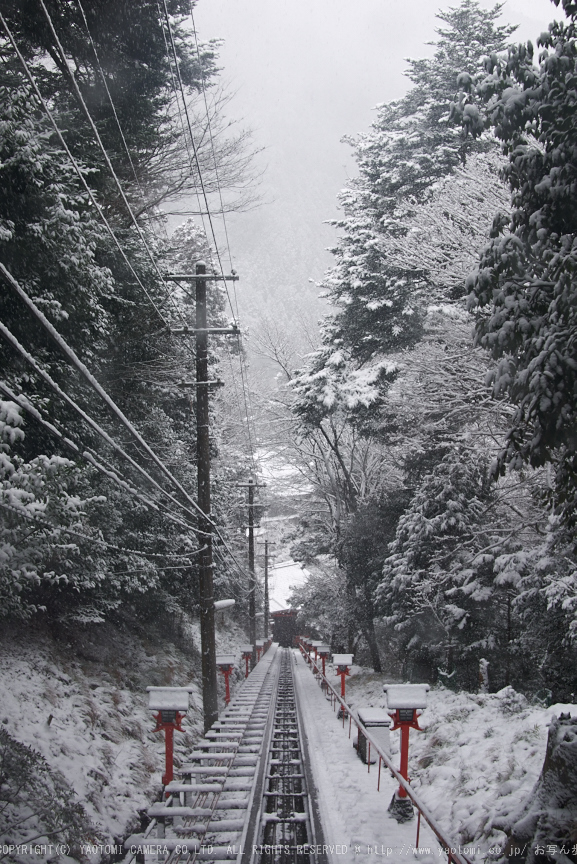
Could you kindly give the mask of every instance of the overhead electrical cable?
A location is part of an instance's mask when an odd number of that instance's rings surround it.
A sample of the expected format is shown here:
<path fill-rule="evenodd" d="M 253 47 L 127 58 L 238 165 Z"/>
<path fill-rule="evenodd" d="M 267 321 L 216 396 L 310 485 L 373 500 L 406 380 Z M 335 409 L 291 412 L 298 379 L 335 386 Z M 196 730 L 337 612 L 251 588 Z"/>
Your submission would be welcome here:
<path fill-rule="evenodd" d="M 192 165 L 192 155 L 189 144 L 184 120 L 180 107 L 179 98 L 175 78 L 171 61 L 171 54 L 166 36 L 166 33 L 162 22 L 163 14 L 159 4 L 157 1 L 157 8 L 161 30 L 162 31 L 164 44 L 170 72 L 172 87 L 175 97 L 175 101 L 183 134 L 183 138 L 190 164 Z M 198 191 L 197 196 L 198 199 Z"/>
<path fill-rule="evenodd" d="M 231 271 L 234 272 L 231 247 L 218 168 L 218 163 L 205 85 L 199 46 L 193 11 L 193 3 L 190 2 L 190 14 L 195 43 L 196 52 L 200 70 L 201 86 L 205 108 L 206 118 L 217 186 L 219 197 L 224 231 Z M 249 449 L 249 457 L 251 461 L 254 473 L 256 473 L 256 465 L 255 448 L 253 444 L 251 432 L 252 408 L 248 383 L 248 378 L 244 365 L 242 342 L 240 332 L 237 337 L 239 349 L 239 364 L 245 409 Z M 234 307 L 225 282 L 226 291 L 233 318 L 238 323 L 239 317 L 238 299 L 235 284 L 233 281 L 233 295 L 235 299 L 236 312 Z M 222 263 L 214 230 L 211 220 L 211 228 L 216 252 L 222 275 L 224 275 Z M 230 358 L 230 350 L 227 343 L 227 352 Z M 233 374 L 233 384 L 236 389 L 236 382 Z M 205 196 L 207 210 L 209 210 L 208 201 Z"/>
<path fill-rule="evenodd" d="M 75 92 L 84 112 L 111 174 L 132 222 L 146 251 L 154 269 L 167 290 L 170 293 L 163 274 L 160 270 L 143 232 L 134 214 L 108 154 L 76 80 L 54 26 L 51 16 L 45 5 L 44 0 L 39 0 L 62 59 L 66 67 Z"/>
<path fill-rule="evenodd" d="M 91 201 L 127 266 L 146 296 L 154 310 L 165 326 L 169 328 L 169 322 L 158 307 L 127 257 L 114 231 L 86 180 L 85 175 L 69 148 L 51 112 L 38 87 L 27 62 L 21 53 L 10 29 L 1 12 L 0 13 L 0 21 L 13 47 L 36 96 L 54 129 L 57 136 L 72 165 Z"/>
<path fill-rule="evenodd" d="M 0 500 L 0 508 L 10 511 L 21 517 L 38 524 L 53 531 L 61 531 L 84 540 L 98 544 L 123 554 L 132 554 L 144 557 L 161 558 L 165 559 L 170 558 L 184 558 L 198 555 L 205 547 L 199 548 L 186 553 L 156 553 L 143 550 L 137 550 L 115 545 L 96 537 L 91 536 L 65 526 L 53 524 L 27 512 L 24 508 L 15 507 Z"/>
<path fill-rule="evenodd" d="M 169 56 L 169 61 L 175 99 L 182 127 L 187 141 L 182 113 L 180 107 L 180 99 L 182 101 L 187 118 L 189 132 L 195 159 L 195 165 L 204 196 L 206 213 L 209 217 L 215 253 L 220 267 L 221 275 L 224 275 L 222 264 L 215 233 L 212 223 L 208 198 L 206 194 L 200 164 L 197 153 L 183 88 L 180 80 L 180 97 L 175 85 L 175 81 Z M 221 207 L 230 262 L 232 271 L 232 258 L 225 217 L 216 156 L 202 69 L 202 65 L 191 6 L 191 17 L 201 78 L 201 85 L 205 107 L 210 140 Z M 226 344 L 226 352 L 230 367 L 231 377 L 242 427 L 243 426 L 239 394 L 230 347 L 227 340 Z M 172 46 L 172 59 L 180 79 L 177 57 L 169 19 L 165 2 L 165 16 Z M 238 320 L 238 301 L 236 316 L 225 279 L 224 285 L 235 326 Z M 249 422 L 249 414 L 244 385 L 242 365 L 242 356 L 240 356 L 241 376 L 243 387 L 243 398 L 245 405 L 245 420 Z M 207 234 L 203 211 L 200 199 L 200 194 L 197 188 L 196 193 L 199 212 L 205 235 Z M 254 461 L 249 429 L 249 458 L 254 469 Z M 189 158 L 193 168 L 191 153 L 187 143 Z M 169 50 L 165 35 L 165 43 L 168 56 Z M 239 342 L 239 355 L 242 355 L 242 348 Z"/>
<path fill-rule="evenodd" d="M 228 546 L 216 524 L 199 506 L 190 496 L 178 480 L 152 449 L 72 349 L 2 263 L 0 261 L 0 272 L 37 319 L 48 332 L 70 362 L 102 399 L 113 414 L 129 432 L 133 439 L 137 441 L 161 472 L 183 496 L 196 512 L 201 515 L 215 532 L 228 552 L 239 568 L 243 569 Z M 0 322 L 0 332 L 7 331 L 12 341 L 16 338 Z M 201 536 L 206 534 L 198 529 L 191 529 Z M 153 481 L 158 488 L 162 489 L 157 482 Z M 177 502 L 180 507 L 184 509 L 181 502 Z"/>
<path fill-rule="evenodd" d="M 0 333 L 26 360 L 50 387 L 69 405 L 81 416 L 84 421 L 118 453 L 124 458 L 150 483 L 162 494 L 188 514 L 196 519 L 196 514 L 190 510 L 180 501 L 165 489 L 141 466 L 89 415 L 67 394 L 63 390 L 37 362 L 4 324 L 0 321 Z M 190 527 L 194 532 L 199 533 L 197 529 Z M 4 267 L 0 263 L 0 268 Z"/>
<path fill-rule="evenodd" d="M 97 50 L 91 34 L 86 16 L 82 5 L 81 0 L 76 0 L 83 19 L 88 37 L 94 54 L 106 93 L 111 106 L 119 133 L 136 183 L 143 197 L 144 193 L 137 175 L 115 106 L 109 89 L 107 80 L 103 70 Z"/>
<path fill-rule="evenodd" d="M 62 432 L 52 423 L 43 417 L 42 413 L 23 395 L 17 394 L 4 382 L 0 380 L 0 391 L 30 414 L 33 418 L 75 453 L 109 479 L 116 483 L 122 490 L 138 500 L 142 504 L 164 514 L 168 519 L 185 528 L 194 530 L 193 526 L 176 516 L 167 506 L 153 500 L 142 494 L 117 473 L 116 469 L 102 462 L 102 457 L 95 453 L 89 448 L 84 448 Z"/>
<path fill-rule="evenodd" d="M 149 455 L 164 474 L 186 499 L 197 512 L 202 512 L 169 470 L 156 455 L 88 370 L 5 268 L 0 263 L 0 271 L 50 333 L 72 363 L 98 393 L 112 411 Z M 82 170 L 70 150 L 37 86 L 26 60 L 22 55 L 4 18 L 0 12 L 0 20 L 23 67 L 26 75 L 62 146 L 96 210 L 133 275 L 163 323 L 169 326 L 165 317 L 152 298 L 128 259 L 86 180 Z M 79 99 L 131 218 L 152 262 L 154 268 L 167 289 L 169 298 L 173 299 L 133 213 L 79 89 L 43 0 L 39 0 Z M 220 269 L 223 269 L 199 161 L 184 93 L 168 12 L 164 1 L 168 26 L 195 160 Z M 107 435 L 110 444 L 126 458 L 160 490 L 182 509 L 189 512 L 180 501 L 174 498 L 151 477 Z M 208 516 L 208 521 L 239 572 L 246 576 L 246 572 L 226 543 L 219 529 Z M 62 395 L 78 410 L 84 414 L 84 418 L 94 428 L 99 426 L 61 391 Z M 233 317 L 234 311 L 225 281 L 225 287 Z M 178 314 L 182 318 L 182 311 L 177 307 Z M 250 413 L 246 410 L 247 422 Z M 99 434 L 106 433 L 99 428 Z"/>
<path fill-rule="evenodd" d="M 177 79 L 182 98 L 193 154 L 203 198 L 205 203 L 206 213 L 209 223 L 217 257 L 220 259 L 212 217 L 210 210 L 205 184 L 203 179 L 197 147 L 192 129 L 192 125 L 188 108 L 186 101 L 184 88 L 173 34 L 166 0 L 162 0 L 169 37 L 170 44 L 172 51 L 176 72 Z M 224 285 L 228 293 L 225 281 Z"/>
<path fill-rule="evenodd" d="M 198 40 L 193 11 L 193 1 L 190 4 L 190 13 L 194 37 L 196 52 L 199 65 L 201 81 L 201 88 L 204 102 L 212 154 L 219 198 L 226 243 L 231 271 L 234 271 L 231 248 L 229 238 L 224 205 L 216 155 L 216 151 L 208 103 Z M 238 315 L 238 304 L 237 306 L 237 317 Z"/>
<path fill-rule="evenodd" d="M 185 113 L 196 168 L 208 218 L 215 251 L 229 304 L 235 325 L 237 323 L 234 309 L 228 289 L 220 254 L 206 188 L 202 175 L 202 171 L 187 104 L 171 25 L 166 0 L 163 0 L 163 4 L 168 33 L 182 101 Z M 251 413 L 249 407 L 250 400 L 246 392 L 247 388 L 242 361 L 242 350 L 238 353 L 241 358 L 240 368 L 243 385 L 243 396 L 249 443 L 249 457 L 256 474 L 256 466 L 250 429 Z M 239 571 L 244 576 L 248 576 L 248 571 L 240 565 L 233 553 L 224 542 L 222 535 L 218 532 L 220 538 Z M 214 143 L 206 99 L 205 97 L 205 105 L 207 109 L 207 121 L 212 147 Z M 204 81 L 201 67 L 201 84 L 204 93 Z M 203 67 L 201 61 L 197 45 L 197 54 L 199 61 L 199 66 Z M 217 185 L 220 195 L 220 184 L 217 172 Z M 236 389 L 236 381 L 232 372 L 233 382 Z M 216 155 L 213 148 L 213 156 L 216 164 Z M 176 100 L 178 105 L 178 94 L 175 93 Z M 227 344 L 227 349 L 230 357 L 230 350 Z M 201 216 L 204 226 L 204 221 L 202 211 Z M 200 199 L 198 191 L 196 198 Z M 224 216 L 224 208 L 220 207 L 222 211 Z"/>

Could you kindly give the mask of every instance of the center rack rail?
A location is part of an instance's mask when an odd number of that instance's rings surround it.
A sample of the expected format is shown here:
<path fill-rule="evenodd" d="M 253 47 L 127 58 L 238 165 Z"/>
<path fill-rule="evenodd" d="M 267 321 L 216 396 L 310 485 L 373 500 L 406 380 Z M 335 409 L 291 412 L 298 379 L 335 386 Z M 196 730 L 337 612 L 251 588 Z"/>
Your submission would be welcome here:
<path fill-rule="evenodd" d="M 293 672 L 294 660 L 293 651 L 284 647 L 280 651 L 280 670 L 276 693 L 276 700 L 272 730 L 266 766 L 266 779 L 258 819 L 259 831 L 249 859 L 252 864 L 322 864 L 326 856 L 318 854 L 318 846 L 322 849 L 321 830 L 314 794 L 314 786 L 309 772 L 306 745 L 296 700 Z"/>

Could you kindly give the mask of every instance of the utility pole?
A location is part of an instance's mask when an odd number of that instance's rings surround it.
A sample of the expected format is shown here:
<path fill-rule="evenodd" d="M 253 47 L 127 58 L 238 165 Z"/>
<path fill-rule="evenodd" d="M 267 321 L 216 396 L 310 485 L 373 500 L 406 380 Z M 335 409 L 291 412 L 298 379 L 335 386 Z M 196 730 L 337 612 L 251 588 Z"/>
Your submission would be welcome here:
<path fill-rule="evenodd" d="M 202 661 L 202 680 L 204 719 L 204 732 L 208 730 L 218 718 L 218 698 L 216 660 L 213 575 L 211 509 L 210 470 L 208 355 L 207 309 L 206 294 L 206 278 L 195 278 L 196 309 L 196 360 L 197 408 L 196 415 L 198 504 L 202 512 L 198 521 L 201 542 L 204 547 L 199 556 L 199 587 L 201 607 L 200 618 Z M 205 277 L 207 267 L 199 262 L 196 266 L 196 277 Z"/>
<path fill-rule="evenodd" d="M 269 631 L 269 616 L 270 612 L 269 605 L 268 565 L 269 561 L 268 556 L 268 540 L 265 540 L 264 544 L 265 548 L 264 555 L 264 627 L 263 638 L 268 641 Z"/>
<path fill-rule="evenodd" d="M 249 578 L 249 640 L 253 647 L 253 661 L 254 659 L 254 648 L 256 640 L 256 618 L 255 597 L 256 589 L 255 566 L 254 533 L 254 493 L 255 481 L 251 476 L 248 483 L 248 556 Z"/>
<path fill-rule="evenodd" d="M 215 620 L 213 574 L 210 468 L 209 387 L 219 383 L 208 380 L 208 335 L 212 332 L 238 334 L 238 328 L 208 328 L 207 323 L 207 281 L 226 280 L 235 281 L 238 277 L 234 274 L 230 276 L 217 276 L 211 273 L 207 274 L 204 262 L 197 262 L 194 277 L 187 274 L 172 274 L 165 277 L 169 281 L 193 281 L 195 285 L 196 319 L 195 332 L 196 362 L 196 379 L 194 383 L 182 382 L 182 386 L 196 386 L 197 490 L 199 510 L 198 525 L 200 541 L 203 547 L 198 559 L 199 577 L 202 682 L 204 731 L 208 730 L 218 718 L 218 698 L 215 635 Z M 186 328 L 176 332 L 186 333 Z"/>
<path fill-rule="evenodd" d="M 269 594 L 269 540 L 265 540 L 263 544 L 257 544 L 260 545 L 264 545 L 264 595 L 263 636 L 265 640 L 268 638 L 269 632 L 270 609 Z"/>
<path fill-rule="evenodd" d="M 257 484 L 252 476 L 246 484 L 236 484 L 241 488 L 248 488 L 248 558 L 249 580 L 249 640 L 253 647 L 253 655 L 251 665 L 253 669 L 256 661 L 256 601 L 255 551 L 254 534 L 254 489 L 264 487 L 267 484 Z"/>

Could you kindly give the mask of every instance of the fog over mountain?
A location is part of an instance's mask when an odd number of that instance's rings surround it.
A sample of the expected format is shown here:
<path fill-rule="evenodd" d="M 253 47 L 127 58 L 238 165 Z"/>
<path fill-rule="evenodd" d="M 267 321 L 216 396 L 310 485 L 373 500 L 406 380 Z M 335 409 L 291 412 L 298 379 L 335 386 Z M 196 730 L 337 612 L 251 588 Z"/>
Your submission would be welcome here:
<path fill-rule="evenodd" d="M 338 216 L 337 194 L 355 170 L 349 147 L 340 140 L 369 128 L 375 104 L 403 96 L 410 83 L 404 75 L 406 57 L 426 57 L 434 51 L 427 43 L 435 38 L 436 12 L 450 5 L 430 0 L 274 0 L 199 0 L 194 15 L 200 38 L 224 38 L 220 54 L 223 77 L 235 94 L 228 109 L 229 116 L 252 129 L 256 147 L 264 148 L 257 161 L 262 173 L 259 208 L 227 218 L 234 265 L 242 277 L 238 288 L 241 319 L 253 324 L 260 314 L 282 316 L 285 323 L 302 313 L 312 321 L 323 311 L 316 286 L 308 280 L 319 280 L 332 259 L 327 250 L 336 234 L 324 221 Z M 549 0 L 508 0 L 503 9 L 503 22 L 518 23 L 517 39 L 535 38 L 559 12 Z M 495 4 L 484 0 L 481 5 L 491 9 Z"/>

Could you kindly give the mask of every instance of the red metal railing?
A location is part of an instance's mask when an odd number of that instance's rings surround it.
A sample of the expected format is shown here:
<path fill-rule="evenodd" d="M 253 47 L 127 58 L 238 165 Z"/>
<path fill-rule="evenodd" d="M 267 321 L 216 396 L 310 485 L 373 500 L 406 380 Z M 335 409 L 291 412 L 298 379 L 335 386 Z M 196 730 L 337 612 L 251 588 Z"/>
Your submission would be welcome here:
<path fill-rule="evenodd" d="M 408 782 L 393 765 L 390 757 L 374 739 L 359 718 L 354 716 L 349 706 L 331 685 L 317 663 L 299 641 L 299 647 L 303 655 L 308 662 L 314 674 L 320 678 L 322 686 L 327 688 L 333 708 L 339 703 L 342 710 L 343 729 L 346 717 L 349 717 L 349 736 L 350 738 L 352 722 L 356 725 L 358 731 L 368 740 L 368 769 L 370 773 L 370 756 L 372 747 L 379 756 L 377 790 L 380 791 L 381 766 L 383 762 L 406 792 L 418 812 L 416 838 L 415 847 L 419 845 L 421 818 L 423 818 L 439 841 L 448 856 L 448 864 L 473 864 L 470 860 L 462 853 L 438 824 L 428 809 Z"/>

